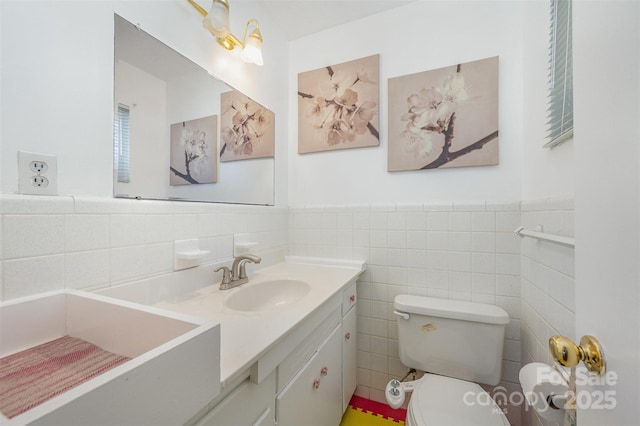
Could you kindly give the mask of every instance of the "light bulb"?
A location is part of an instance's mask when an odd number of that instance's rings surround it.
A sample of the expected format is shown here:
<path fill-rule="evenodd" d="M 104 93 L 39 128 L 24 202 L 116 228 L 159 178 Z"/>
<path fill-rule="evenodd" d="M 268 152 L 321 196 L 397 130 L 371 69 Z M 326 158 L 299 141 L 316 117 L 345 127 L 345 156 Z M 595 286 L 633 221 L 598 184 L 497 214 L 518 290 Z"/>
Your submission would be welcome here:
<path fill-rule="evenodd" d="M 249 36 L 245 43 L 245 46 L 241 54 L 241 59 L 246 62 L 253 63 L 259 66 L 263 66 L 262 47 L 262 38 L 260 33 L 257 27 Z"/>
<path fill-rule="evenodd" d="M 225 39 L 229 33 L 229 8 L 227 2 L 219 0 L 214 0 L 210 10 L 203 20 L 203 26 L 213 34 L 217 39 Z"/>

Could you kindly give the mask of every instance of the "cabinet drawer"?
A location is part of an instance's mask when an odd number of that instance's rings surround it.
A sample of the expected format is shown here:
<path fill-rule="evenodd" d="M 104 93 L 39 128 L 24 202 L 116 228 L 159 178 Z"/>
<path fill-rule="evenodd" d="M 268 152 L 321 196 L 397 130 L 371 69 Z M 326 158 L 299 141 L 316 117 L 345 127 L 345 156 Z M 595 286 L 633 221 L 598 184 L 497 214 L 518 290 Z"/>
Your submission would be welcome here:
<path fill-rule="evenodd" d="M 264 425 L 273 425 L 275 420 L 275 403 L 274 399 L 275 391 L 275 374 L 272 374 L 260 384 L 254 384 L 247 379 L 235 389 L 217 405 L 202 419 L 196 424 L 199 426 L 244 425 L 251 425 L 255 424 Z"/>
<path fill-rule="evenodd" d="M 294 376 L 311 357 L 316 352 L 318 348 L 327 338 L 332 331 L 340 322 L 340 308 L 336 306 L 335 310 L 298 346 L 290 352 L 290 353 L 280 364 L 277 369 L 277 392 L 281 391 L 283 387 L 287 385 Z"/>
<path fill-rule="evenodd" d="M 344 316 L 356 303 L 357 301 L 357 291 L 356 284 L 355 282 L 343 292 L 342 315 Z"/>

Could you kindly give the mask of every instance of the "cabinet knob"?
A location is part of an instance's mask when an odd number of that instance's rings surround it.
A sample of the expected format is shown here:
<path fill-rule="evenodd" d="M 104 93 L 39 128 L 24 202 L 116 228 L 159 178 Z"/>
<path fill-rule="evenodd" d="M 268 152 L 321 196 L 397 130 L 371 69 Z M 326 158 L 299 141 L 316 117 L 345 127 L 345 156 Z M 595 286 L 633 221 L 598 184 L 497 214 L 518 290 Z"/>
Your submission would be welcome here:
<path fill-rule="evenodd" d="M 345 339 L 348 340 L 350 339 L 350 332 L 347 332 L 345 335 Z"/>
<path fill-rule="evenodd" d="M 316 378 L 315 380 L 314 378 L 313 385 L 314 389 L 318 389 L 320 385 L 320 379 Z"/>
<path fill-rule="evenodd" d="M 351 295 L 349 298 L 349 301 L 352 303 L 354 303 L 356 299 L 356 296 L 355 295 Z"/>
<path fill-rule="evenodd" d="M 328 369 L 325 365 L 321 370 L 321 374 L 322 376 L 326 376 L 328 373 Z"/>

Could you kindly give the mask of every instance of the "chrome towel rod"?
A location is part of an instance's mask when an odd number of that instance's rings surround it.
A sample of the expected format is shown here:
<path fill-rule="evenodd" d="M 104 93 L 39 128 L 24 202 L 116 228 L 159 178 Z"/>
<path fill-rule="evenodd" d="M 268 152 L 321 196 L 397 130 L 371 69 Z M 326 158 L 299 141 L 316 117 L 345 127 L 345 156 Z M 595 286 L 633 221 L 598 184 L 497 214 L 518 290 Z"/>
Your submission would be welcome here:
<path fill-rule="evenodd" d="M 521 226 L 513 231 L 521 237 L 525 237 L 525 236 L 553 242 L 573 247 L 575 247 L 575 239 L 571 237 L 560 236 L 546 233 L 542 232 L 542 228 L 540 225 L 537 230 L 528 230 Z"/>

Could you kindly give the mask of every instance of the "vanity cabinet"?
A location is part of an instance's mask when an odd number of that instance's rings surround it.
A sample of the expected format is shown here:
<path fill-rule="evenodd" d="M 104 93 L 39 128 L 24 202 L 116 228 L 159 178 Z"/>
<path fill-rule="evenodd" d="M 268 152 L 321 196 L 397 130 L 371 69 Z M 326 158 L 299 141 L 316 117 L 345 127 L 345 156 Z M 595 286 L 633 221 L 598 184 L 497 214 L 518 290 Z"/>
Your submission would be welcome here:
<path fill-rule="evenodd" d="M 279 426 L 319 425 L 339 425 L 342 414 L 342 370 L 341 366 L 342 326 L 338 324 L 327 339 L 276 398 L 276 409 Z"/>
<path fill-rule="evenodd" d="M 276 415 L 279 425 L 338 425 L 356 388 L 357 357 L 356 336 L 356 311 L 355 307 L 357 299 L 356 284 L 352 283 L 342 294 L 341 308 L 330 315 L 304 342 L 291 352 L 289 356 L 278 368 L 278 382 L 279 386 L 276 407 Z"/>
<path fill-rule="evenodd" d="M 357 356 L 356 339 L 356 285 L 354 281 L 344 290 L 335 294 L 302 321 L 275 345 L 261 355 L 250 368 L 242 373 L 216 401 L 212 401 L 202 416 L 196 416 L 194 424 L 201 426 L 240 425 L 317 426 L 339 425 L 342 417 L 356 388 Z"/>
<path fill-rule="evenodd" d="M 163 276 L 110 288 L 103 295 L 166 310 L 214 321 L 221 331 L 217 338 L 215 352 L 208 358 L 217 371 L 215 386 L 221 385 L 215 397 L 199 392 L 191 400 L 193 407 L 182 417 L 191 416 L 186 422 L 179 421 L 186 426 L 257 425 L 338 425 L 356 387 L 356 280 L 366 268 L 365 262 L 331 259 L 291 257 L 284 262 L 259 270 L 247 286 L 223 292 L 216 285 L 202 286 L 199 278 L 205 271 L 197 270 L 195 275 L 183 274 L 169 280 Z M 266 284 L 291 298 L 283 305 L 254 303 L 245 311 L 235 310 L 232 301 L 246 298 L 261 299 L 261 286 Z M 297 293 L 301 286 L 306 286 L 306 294 Z M 192 368 L 191 373 L 200 373 Z M 302 281 L 293 285 L 291 281 Z"/>

